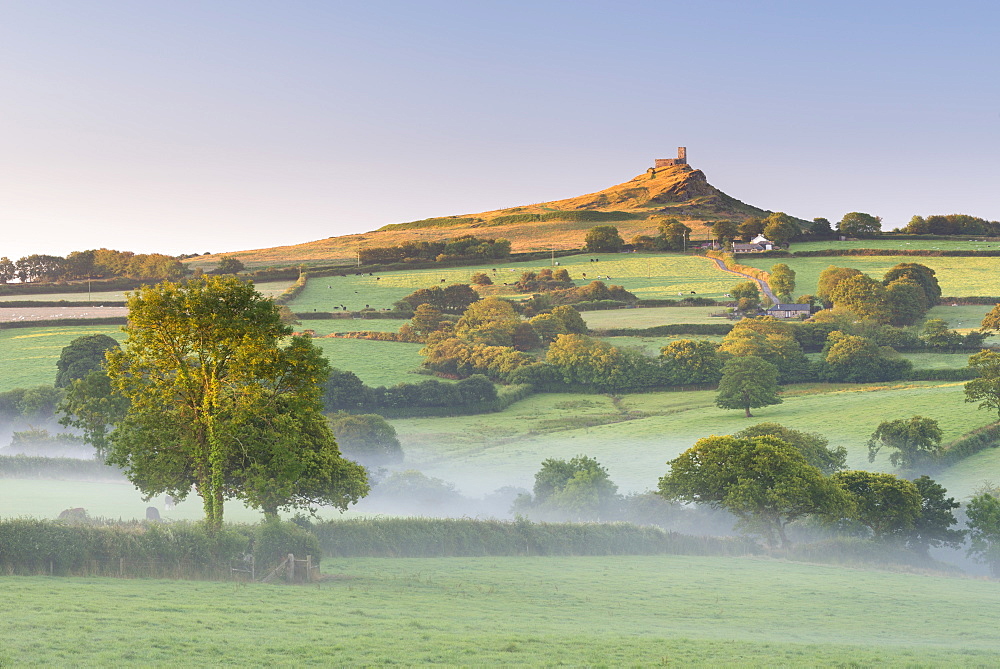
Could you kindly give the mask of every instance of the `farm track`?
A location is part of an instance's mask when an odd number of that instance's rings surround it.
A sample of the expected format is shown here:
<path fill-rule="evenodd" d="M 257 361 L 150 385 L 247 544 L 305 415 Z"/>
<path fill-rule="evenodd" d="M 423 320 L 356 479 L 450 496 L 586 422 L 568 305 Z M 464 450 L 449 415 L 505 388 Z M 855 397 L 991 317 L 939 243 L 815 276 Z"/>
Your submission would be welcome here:
<path fill-rule="evenodd" d="M 762 280 L 743 273 L 728 269 L 720 259 L 714 258 L 705 258 L 713 261 L 720 270 L 754 281 L 758 284 L 765 295 L 771 300 L 772 304 L 779 304 L 780 302 L 771 290 L 767 283 Z"/>

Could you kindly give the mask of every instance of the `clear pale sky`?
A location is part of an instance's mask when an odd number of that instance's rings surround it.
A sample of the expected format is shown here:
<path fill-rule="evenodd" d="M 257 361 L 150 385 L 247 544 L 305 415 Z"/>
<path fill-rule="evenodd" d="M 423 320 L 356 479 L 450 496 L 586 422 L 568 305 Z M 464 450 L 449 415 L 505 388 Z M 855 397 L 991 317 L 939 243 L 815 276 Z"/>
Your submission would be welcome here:
<path fill-rule="evenodd" d="M 231 251 L 308 241 L 426 217 L 474 212 L 579 195 L 628 180 L 685 144 L 691 161 L 716 186 L 747 203 L 809 219 L 863 211 L 883 216 L 885 229 L 903 225 L 913 214 L 964 213 L 1000 220 L 1000 53 L 996 47 L 1000 8 L 997 2 L 761 1 L 436 1 L 0 0 L 0 257 L 103 247 L 169 254 Z"/>

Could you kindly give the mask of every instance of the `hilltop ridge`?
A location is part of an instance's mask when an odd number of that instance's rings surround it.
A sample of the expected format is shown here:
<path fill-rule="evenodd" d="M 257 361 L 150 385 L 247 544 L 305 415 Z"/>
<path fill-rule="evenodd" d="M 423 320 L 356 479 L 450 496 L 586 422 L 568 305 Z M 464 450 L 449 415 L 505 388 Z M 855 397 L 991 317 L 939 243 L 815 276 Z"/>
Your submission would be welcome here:
<path fill-rule="evenodd" d="M 196 264 L 217 260 L 220 255 L 234 256 L 249 266 L 301 264 L 353 260 L 360 246 L 390 246 L 413 240 L 427 241 L 468 235 L 511 240 L 513 251 L 562 250 L 582 247 L 587 230 L 599 222 L 616 225 L 625 240 L 640 235 L 655 235 L 662 220 L 673 217 L 679 218 L 693 229 L 692 239 L 708 239 L 708 227 L 717 220 L 767 216 L 769 211 L 739 201 L 710 184 L 704 172 L 685 163 L 677 163 L 651 168 L 627 181 L 596 192 L 563 199 L 509 208 L 386 225 L 372 232 L 346 235 L 295 245 L 202 256 L 186 261 Z"/>

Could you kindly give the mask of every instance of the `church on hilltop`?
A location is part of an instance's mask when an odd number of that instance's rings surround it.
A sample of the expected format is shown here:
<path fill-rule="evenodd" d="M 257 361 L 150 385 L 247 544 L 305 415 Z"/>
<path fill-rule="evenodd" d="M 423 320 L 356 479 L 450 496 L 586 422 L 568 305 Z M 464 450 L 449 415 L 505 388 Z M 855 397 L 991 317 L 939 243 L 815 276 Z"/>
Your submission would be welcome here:
<path fill-rule="evenodd" d="M 663 167 L 688 164 L 686 152 L 686 147 L 678 147 L 677 152 L 677 159 L 655 159 L 655 163 L 654 168 L 659 168 Z"/>

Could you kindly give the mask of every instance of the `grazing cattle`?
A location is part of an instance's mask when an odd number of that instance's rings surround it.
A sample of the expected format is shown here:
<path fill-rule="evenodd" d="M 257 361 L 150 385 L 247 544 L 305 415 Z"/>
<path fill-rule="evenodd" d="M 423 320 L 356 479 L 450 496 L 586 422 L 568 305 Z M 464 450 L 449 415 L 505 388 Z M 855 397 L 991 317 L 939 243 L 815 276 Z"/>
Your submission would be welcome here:
<path fill-rule="evenodd" d="M 165 495 L 164 500 L 164 507 L 166 511 L 174 510 L 175 506 L 175 502 L 174 498 L 170 495 Z"/>
<path fill-rule="evenodd" d="M 148 506 L 146 510 L 146 519 L 152 521 L 160 521 L 160 515 L 157 508 L 152 506 Z"/>

